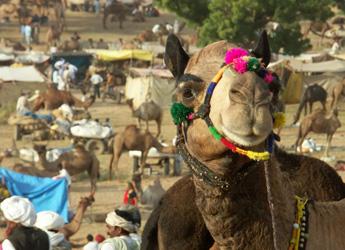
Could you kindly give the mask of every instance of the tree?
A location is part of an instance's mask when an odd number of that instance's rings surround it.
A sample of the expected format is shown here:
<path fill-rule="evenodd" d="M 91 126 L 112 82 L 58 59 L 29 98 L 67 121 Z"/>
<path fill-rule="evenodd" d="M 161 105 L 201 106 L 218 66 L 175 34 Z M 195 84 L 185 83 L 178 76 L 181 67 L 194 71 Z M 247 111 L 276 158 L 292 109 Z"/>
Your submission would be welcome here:
<path fill-rule="evenodd" d="M 190 25 L 195 26 L 199 25 L 207 18 L 209 14 L 208 5 L 210 1 L 211 0 L 155 0 L 155 3 L 159 6 L 175 13 L 180 17 L 188 21 Z"/>
<path fill-rule="evenodd" d="M 174 12 L 180 17 L 184 18 L 191 24 L 200 28 L 199 37 L 199 41 L 200 45 L 205 45 L 218 40 L 225 39 L 240 45 L 246 46 L 251 46 L 256 39 L 261 30 L 270 22 L 275 22 L 279 24 L 278 28 L 270 32 L 272 48 L 274 52 L 282 51 L 289 54 L 298 54 L 310 48 L 309 40 L 302 37 L 299 24 L 301 20 L 324 21 L 332 16 L 331 5 L 337 4 L 340 7 L 344 6 L 344 0 L 286 0 L 282 1 L 278 0 L 223 0 L 157 0 L 159 5 L 169 10 Z"/>
<path fill-rule="evenodd" d="M 302 37 L 299 22 L 302 20 L 320 20 L 324 21 L 332 15 L 330 7 L 332 0 L 287 0 L 283 1 L 273 0 L 234 0 L 230 1 L 226 0 L 214 0 L 209 4 L 210 14 L 204 22 L 200 32 L 200 44 L 204 45 L 217 40 L 223 39 L 246 46 L 252 46 L 252 43 L 256 40 L 259 33 L 270 22 L 275 22 L 279 24 L 277 28 L 269 33 L 271 39 L 272 51 L 276 52 L 281 51 L 288 54 L 298 54 L 310 48 L 309 40 Z"/>

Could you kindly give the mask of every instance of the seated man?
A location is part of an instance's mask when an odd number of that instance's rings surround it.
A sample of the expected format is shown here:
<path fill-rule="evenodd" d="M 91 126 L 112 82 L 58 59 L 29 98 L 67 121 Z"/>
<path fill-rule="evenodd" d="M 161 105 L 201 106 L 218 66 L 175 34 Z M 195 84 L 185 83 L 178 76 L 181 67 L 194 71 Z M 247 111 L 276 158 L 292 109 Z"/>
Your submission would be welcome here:
<path fill-rule="evenodd" d="M 43 250 L 50 250 L 49 236 L 43 231 L 33 226 L 36 220 L 36 213 L 34 208 L 31 202 L 27 199 L 22 197 L 17 196 L 13 196 L 6 199 L 0 204 L 0 208 L 6 220 L 6 224 L 5 239 L 2 243 L 2 250 L 24 250 L 28 249 Z"/>
<path fill-rule="evenodd" d="M 19 115 L 23 115 L 23 116 L 28 113 L 31 112 L 29 108 L 28 93 L 29 92 L 21 91 L 20 97 L 18 98 L 16 106 L 16 113 Z"/>
<path fill-rule="evenodd" d="M 99 250 L 140 250 L 141 240 L 140 236 L 136 234 L 137 229 L 137 225 L 132 221 L 134 221 L 132 217 L 128 212 L 116 209 L 118 210 L 108 213 L 105 221 L 107 228 L 107 234 L 111 237 L 104 241 L 100 246 Z"/>
<path fill-rule="evenodd" d="M 53 250 L 57 249 L 62 250 L 71 250 L 72 248 L 71 244 L 66 240 L 64 234 L 63 234 L 57 231 L 64 226 L 64 219 L 58 214 L 52 211 L 42 211 L 38 213 L 37 214 L 37 219 L 35 225 L 36 227 L 41 229 L 47 233 L 49 237 L 50 244 Z"/>

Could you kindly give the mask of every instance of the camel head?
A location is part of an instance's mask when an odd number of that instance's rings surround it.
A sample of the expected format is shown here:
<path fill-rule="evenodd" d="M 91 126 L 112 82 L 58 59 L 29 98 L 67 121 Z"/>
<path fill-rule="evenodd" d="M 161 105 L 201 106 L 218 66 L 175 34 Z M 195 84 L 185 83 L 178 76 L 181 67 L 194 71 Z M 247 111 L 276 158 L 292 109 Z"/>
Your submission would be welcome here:
<path fill-rule="evenodd" d="M 33 148 L 38 154 L 39 155 L 41 156 L 42 154 L 45 158 L 45 155 L 47 151 L 47 146 L 45 145 L 34 144 L 33 147 Z"/>
<path fill-rule="evenodd" d="M 190 58 L 183 49 L 176 35 L 169 35 L 164 59 L 166 64 L 176 79 L 177 83 L 177 101 L 197 113 L 206 113 L 218 134 L 238 147 L 253 151 L 264 151 L 266 147 L 266 140 L 272 132 L 273 124 L 271 101 L 273 93 L 277 94 L 277 91 L 270 91 L 271 87 L 264 78 L 269 72 L 264 67 L 268 65 L 270 58 L 270 50 L 266 32 L 263 32 L 257 45 L 248 55 L 257 60 L 257 70 L 240 72 L 236 69 L 236 65 L 232 63 L 224 67 L 224 56 L 235 46 L 224 41 L 217 42 L 207 46 Z M 211 159 L 224 153 L 228 149 L 221 143 L 216 141 L 209 130 L 206 119 L 193 119 L 189 123 L 186 139 L 189 149 L 202 158 Z M 207 95 L 211 81 L 218 81 L 211 95 Z M 209 106 L 202 105 L 205 101 L 205 96 L 209 101 Z M 214 80 L 218 74 L 218 80 Z"/>

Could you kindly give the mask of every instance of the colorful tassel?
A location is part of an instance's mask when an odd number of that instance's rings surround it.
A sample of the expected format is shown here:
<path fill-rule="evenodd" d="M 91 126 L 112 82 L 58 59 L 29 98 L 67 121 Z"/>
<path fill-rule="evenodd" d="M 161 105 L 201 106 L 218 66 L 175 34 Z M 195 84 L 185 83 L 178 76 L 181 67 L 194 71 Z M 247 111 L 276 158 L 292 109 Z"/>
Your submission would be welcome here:
<path fill-rule="evenodd" d="M 173 103 L 173 104 L 170 111 L 175 125 L 178 125 L 187 120 L 188 120 L 188 116 L 192 113 L 193 113 L 193 109 L 187 107 L 181 103 Z"/>
<path fill-rule="evenodd" d="M 278 129 L 284 127 L 286 122 L 286 118 L 284 113 L 282 112 L 275 112 L 273 115 L 274 123 L 273 127 L 276 129 Z"/>

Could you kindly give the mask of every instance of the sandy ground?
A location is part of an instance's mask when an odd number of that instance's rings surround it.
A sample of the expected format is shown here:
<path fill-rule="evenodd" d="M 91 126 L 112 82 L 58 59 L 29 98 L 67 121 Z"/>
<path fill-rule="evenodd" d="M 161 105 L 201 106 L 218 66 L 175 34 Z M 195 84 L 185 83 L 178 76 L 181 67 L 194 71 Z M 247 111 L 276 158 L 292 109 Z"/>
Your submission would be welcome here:
<path fill-rule="evenodd" d="M 127 153 L 124 153 L 120 159 L 119 168 L 121 179 L 110 181 L 106 180 L 107 174 L 107 170 L 110 158 L 108 154 L 98 156 L 101 162 L 101 179 L 98 183 L 98 188 L 95 198 L 95 202 L 87 211 L 80 229 L 77 234 L 72 237 L 72 242 L 79 245 L 86 242 L 85 236 L 89 233 L 100 233 L 105 234 L 105 223 L 95 223 L 92 219 L 92 214 L 104 214 L 110 211 L 122 202 L 122 196 L 126 186 L 126 182 L 130 177 L 132 162 Z M 152 27 L 153 23 L 173 20 L 175 16 L 164 14 L 159 19 L 151 18 L 145 23 L 133 23 L 128 21 L 124 24 L 125 30 L 119 30 L 116 23 L 110 25 L 109 31 L 104 31 L 101 27 L 101 19 L 92 14 L 78 13 L 67 12 L 67 30 L 64 34 L 65 39 L 74 31 L 79 31 L 84 41 L 90 37 L 96 40 L 103 38 L 108 41 L 115 41 L 120 37 L 127 39 L 131 38 L 140 31 L 148 27 Z M 102 121 L 109 116 L 116 132 L 123 130 L 125 126 L 137 122 L 131 116 L 130 109 L 125 104 L 117 105 L 110 101 L 103 103 L 98 100 L 90 109 L 93 118 L 98 118 Z M 88 179 L 84 176 L 73 182 L 70 197 L 71 206 L 76 207 L 80 197 L 88 194 L 90 185 Z M 345 159 L 344 144 L 345 127 L 341 127 L 334 138 L 331 153 L 338 160 Z M 169 110 L 164 110 L 164 116 L 162 128 L 162 137 L 169 143 L 174 136 L 175 132 L 175 128 L 170 117 Z M 294 142 L 297 134 L 297 128 L 291 127 L 287 127 L 282 130 L 280 145 L 288 150 L 291 150 L 291 146 Z M 12 142 L 13 127 L 6 125 L 0 125 L 0 151 L 11 146 Z M 20 39 L 17 24 L 0 24 L 0 37 L 4 37 L 14 39 Z M 163 177 L 161 174 L 161 181 L 164 188 L 169 188 L 179 177 Z M 296 109 L 297 105 L 287 105 L 287 124 L 291 123 L 293 115 Z M 311 135 L 318 145 L 325 146 L 325 135 Z M 69 141 L 49 141 L 49 147 L 69 145 Z M 158 176 L 156 175 L 143 179 L 143 187 L 145 187 Z M 142 207 L 143 223 L 148 218 L 150 211 Z M 17 147 L 30 147 L 32 144 L 26 141 L 19 141 Z M 3 162 L 3 166 L 11 166 L 14 160 L 7 160 Z M 345 114 L 342 106 L 340 113 L 341 120 L 345 122 Z M 42 28 L 41 39 L 43 41 L 45 34 L 46 28 Z M 313 153 L 313 157 L 322 157 L 322 152 Z M 150 130 L 154 132 L 156 131 L 155 123 L 150 125 Z M 183 172 L 188 172 L 188 168 L 184 167 Z M 42 49 L 46 45 L 40 45 Z M 158 169 L 158 173 L 161 173 L 161 169 Z"/>

